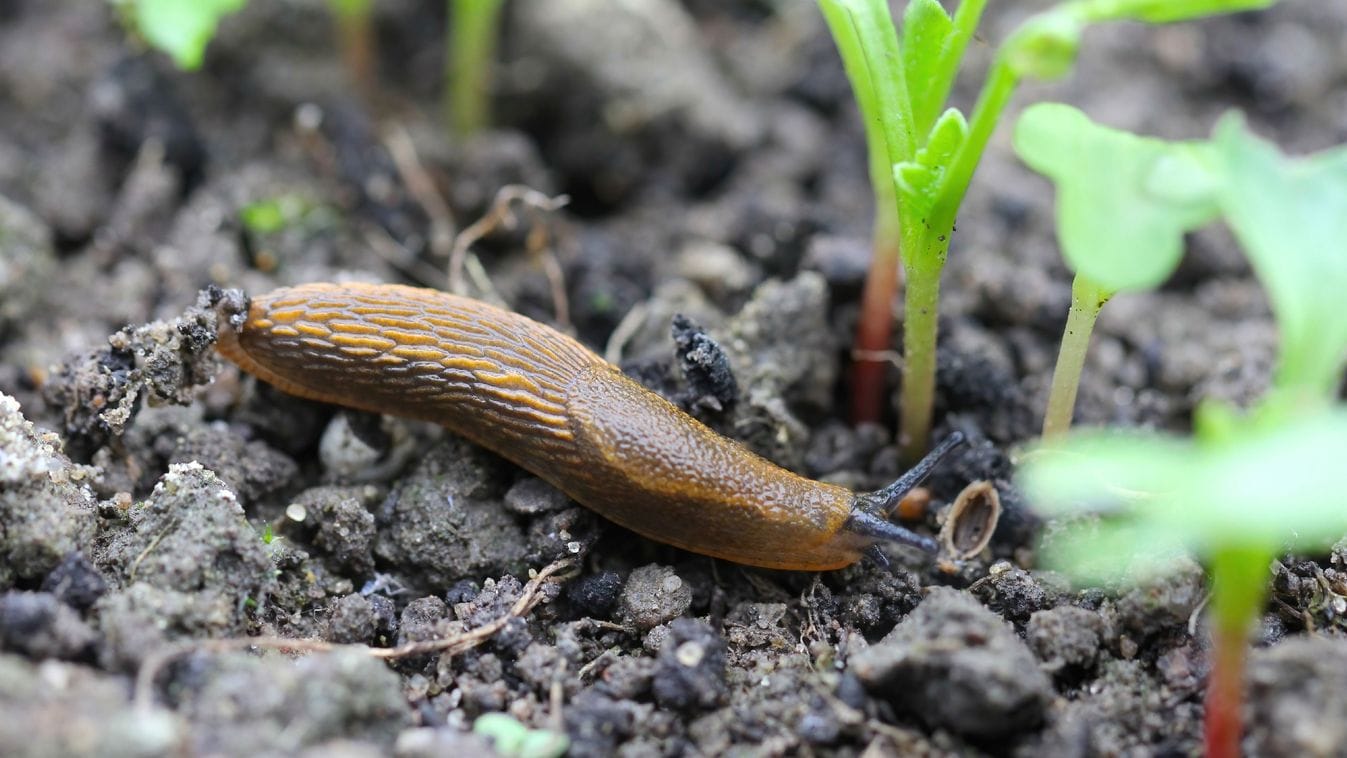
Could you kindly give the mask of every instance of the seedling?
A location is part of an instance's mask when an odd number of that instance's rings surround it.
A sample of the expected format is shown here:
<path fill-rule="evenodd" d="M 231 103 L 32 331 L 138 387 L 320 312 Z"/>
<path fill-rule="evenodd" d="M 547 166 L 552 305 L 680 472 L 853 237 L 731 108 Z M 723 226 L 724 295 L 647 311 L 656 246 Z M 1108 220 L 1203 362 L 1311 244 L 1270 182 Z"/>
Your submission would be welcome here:
<path fill-rule="evenodd" d="M 490 69 L 495 53 L 499 28 L 502 0 L 450 0 L 450 43 L 446 62 L 445 81 L 446 85 L 445 116 L 454 133 L 460 136 L 469 136 L 486 127 L 490 120 L 489 99 Z"/>
<path fill-rule="evenodd" d="M 1209 400 L 1197 409 L 1192 440 L 1155 433 L 1077 435 L 1053 441 L 1029 457 L 1021 473 L 1025 489 L 1047 514 L 1064 516 L 1094 510 L 1101 518 L 1073 523 L 1043 550 L 1045 559 L 1085 582 L 1136 580 L 1159 575 L 1174 555 L 1189 551 L 1204 559 L 1211 573 L 1213 650 L 1206 705 L 1206 755 L 1221 758 L 1239 755 L 1243 663 L 1248 634 L 1265 598 L 1270 559 L 1281 549 L 1324 550 L 1347 531 L 1347 492 L 1340 482 L 1340 464 L 1347 456 L 1347 407 L 1334 403 L 1347 357 L 1347 311 L 1339 306 L 1347 284 L 1347 149 L 1341 148 L 1298 161 L 1285 160 L 1273 147 L 1251 136 L 1238 118 L 1227 117 L 1208 144 L 1169 145 L 1151 171 L 1165 172 L 1167 192 L 1178 191 L 1194 208 L 1210 203 L 1230 224 L 1267 291 L 1282 340 L 1271 388 L 1247 414 Z M 1132 257 L 1139 270 L 1156 265 L 1153 256 Z M 1108 268 L 1081 261 L 1093 278 Z"/>
<path fill-rule="evenodd" d="M 840 52 L 865 125 L 871 182 L 876 204 L 874 257 L 863 296 L 856 342 L 852 421 L 877 421 L 882 407 L 884 362 L 871 357 L 889 349 L 891 304 L 901 259 L 906 281 L 900 435 L 905 458 L 916 460 L 927 447 L 934 397 L 939 281 L 959 208 L 981 156 L 1009 100 L 1022 79 L 1056 79 L 1070 72 L 1083 30 L 1090 24 L 1123 19 L 1165 23 L 1225 12 L 1267 7 L 1276 0 L 1073 0 L 1032 17 L 1001 44 L 969 119 L 946 103 L 954 79 L 987 0 L 963 0 L 952 17 L 936 0 L 909 0 L 900 40 L 885 0 L 817 0 Z"/>
<path fill-rule="evenodd" d="M 1169 277 L 1180 262 L 1184 233 L 1206 224 L 1218 214 L 1211 174 L 1201 167 L 1214 160 L 1208 143 L 1176 143 L 1141 137 L 1094 124 L 1078 110 L 1061 104 L 1038 104 L 1027 109 L 1015 127 L 1015 149 L 1028 165 L 1052 179 L 1058 188 L 1057 213 L 1058 240 L 1067 263 L 1076 273 L 1072 288 L 1071 306 L 1054 373 L 1043 429 L 1045 439 L 1064 433 L 1070 425 L 1080 376 L 1093 327 L 1103 305 L 1120 291 L 1154 289 Z"/>
<path fill-rule="evenodd" d="M 375 48 L 372 20 L 373 0 L 327 0 L 337 24 L 338 38 L 343 60 L 352 80 L 367 98 L 374 90 L 374 70 Z"/>
<path fill-rule="evenodd" d="M 138 33 L 151 46 L 169 55 L 179 67 L 185 70 L 194 70 L 200 67 L 206 47 L 215 34 L 218 24 L 222 18 L 243 8 L 247 0 L 109 0 L 118 10 L 124 22 Z"/>
<path fill-rule="evenodd" d="M 490 739 L 497 753 L 508 758 L 559 758 L 567 752 L 569 740 L 565 733 L 543 729 L 531 729 L 506 713 L 489 713 L 478 717 L 473 725 L 473 732 Z"/>

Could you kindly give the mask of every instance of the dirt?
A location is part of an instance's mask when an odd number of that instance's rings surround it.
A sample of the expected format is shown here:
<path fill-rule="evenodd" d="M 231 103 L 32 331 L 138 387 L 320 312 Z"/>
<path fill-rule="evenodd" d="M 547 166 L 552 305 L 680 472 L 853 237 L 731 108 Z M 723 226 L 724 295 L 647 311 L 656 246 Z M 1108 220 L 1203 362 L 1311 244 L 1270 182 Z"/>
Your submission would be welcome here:
<path fill-rule="evenodd" d="M 517 467 L 428 425 L 352 412 L 288 397 L 214 358 L 220 287 L 259 293 L 288 283 L 356 279 L 444 287 L 447 243 L 511 183 L 570 198 L 565 210 L 529 214 L 473 247 L 473 292 L 570 332 L 717 430 L 807 476 L 870 490 L 901 474 L 890 409 L 882 425 L 846 425 L 845 363 L 867 261 L 870 212 L 863 137 L 837 55 L 812 3 L 590 0 L 509 3 L 494 101 L 498 127 L 469 141 L 450 138 L 437 122 L 444 4 L 378 2 L 378 94 L 364 103 L 342 69 L 324 2 L 256 2 L 225 23 L 200 73 L 179 72 L 126 37 L 106 4 L 21 1 L 0 5 L 0 712 L 0 755 L 480 755 L 490 740 L 470 731 L 479 715 L 502 711 L 529 728 L 566 734 L 571 755 L 1197 755 L 1203 690 L 1208 664 L 1204 574 L 1195 563 L 1148 587 L 1076 587 L 1036 563 L 1036 540 L 1054 533 L 1013 485 L 1018 449 L 1035 437 L 1069 297 L 1069 277 L 1053 244 L 1051 188 L 1010 154 L 1008 123 L 1032 100 L 1062 99 L 1113 125 L 1174 138 L 1204 136 L 1225 108 L 1243 108 L 1255 130 L 1298 152 L 1347 141 L 1347 7 L 1287 0 L 1271 11 L 1157 29 L 1125 24 L 1090 31 L 1075 75 L 1060 83 L 1026 85 L 992 143 L 961 214 L 943 284 L 936 434 L 961 430 L 971 441 L 928 481 L 934 505 L 917 530 L 934 533 L 943 510 L 969 480 L 992 480 L 1006 511 L 990 547 L 974 559 L 945 569 L 895 547 L 890 571 L 867 562 L 823 575 L 751 569 L 662 546 L 604 521 Z M 1267 385 L 1276 340 L 1265 300 L 1227 233 L 1196 233 L 1181 269 L 1159 292 L 1119 296 L 1103 310 L 1079 395 L 1078 421 L 1186 430 L 1201 397 L 1247 403 Z M 1246 749 L 1252 755 L 1340 755 L 1347 603 L 1347 540 L 1329 555 L 1283 556 L 1249 664 Z M 1044 2 L 993 3 L 954 99 L 967 107 L 996 41 Z M 279 208 L 282 224 L 249 223 L 248 208 Z"/>

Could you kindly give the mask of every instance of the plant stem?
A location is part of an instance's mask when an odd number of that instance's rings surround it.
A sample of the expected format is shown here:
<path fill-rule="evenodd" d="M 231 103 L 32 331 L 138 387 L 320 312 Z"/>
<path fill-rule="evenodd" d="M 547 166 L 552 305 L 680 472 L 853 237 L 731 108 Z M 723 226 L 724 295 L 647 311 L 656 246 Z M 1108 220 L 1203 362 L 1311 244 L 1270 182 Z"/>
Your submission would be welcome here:
<path fill-rule="evenodd" d="M 936 343 L 938 328 L 938 304 L 940 276 L 945 257 L 934 258 L 928 254 L 909 255 L 906 268 L 908 273 L 905 297 L 903 386 L 900 399 L 901 429 L 899 441 L 903 459 L 908 462 L 919 460 L 928 448 L 934 401 L 936 366 Z"/>
<path fill-rule="evenodd" d="M 1100 310 L 1113 294 L 1078 273 L 1073 281 L 1071 304 L 1054 371 L 1045 415 L 1042 435 L 1045 440 L 1059 437 L 1070 428 L 1081 375 L 1092 332 Z"/>
<path fill-rule="evenodd" d="M 1271 553 L 1259 547 L 1234 547 L 1216 551 L 1212 561 L 1213 652 L 1205 702 L 1204 737 L 1206 758 L 1239 758 L 1242 732 L 1243 682 L 1244 662 L 1248 633 L 1265 597 Z"/>
<path fill-rule="evenodd" d="M 902 228 L 893 164 L 910 159 L 916 150 L 917 138 L 913 130 L 912 107 L 902 66 L 898 38 L 887 0 L 819 0 L 818 4 L 836 44 L 859 107 L 865 131 L 870 179 L 875 202 L 873 256 L 865 284 L 853 353 L 851 419 L 853 423 L 880 421 L 885 399 L 885 378 L 887 362 L 877 356 L 891 348 L 893 298 L 897 290 L 901 254 Z"/>
<path fill-rule="evenodd" d="M 450 0 L 450 49 L 446 59 L 445 81 L 447 86 L 446 119 L 455 134 L 464 137 L 478 132 L 489 123 L 489 76 L 495 53 L 502 0 Z"/>
<path fill-rule="evenodd" d="M 883 356 L 891 347 L 893 317 L 892 306 L 899 282 L 900 259 L 898 223 L 895 203 L 889 212 L 883 212 L 883 206 L 877 207 L 874 227 L 873 250 L 870 268 L 865 281 L 853 350 L 850 417 L 853 424 L 876 422 L 881 418 L 886 397 L 885 379 L 890 363 Z"/>
<path fill-rule="evenodd" d="M 374 82 L 374 37 L 371 19 L 372 13 L 372 0 L 332 0 L 330 4 L 337 21 L 339 44 L 344 64 L 354 84 L 367 103 L 375 91 Z"/>
<path fill-rule="evenodd" d="M 919 460 L 928 447 L 936 380 L 936 351 L 938 324 L 936 306 L 939 290 L 939 277 L 946 259 L 957 212 L 988 142 L 1020 80 L 1002 55 L 998 55 L 983 85 L 969 122 L 968 136 L 950 163 L 926 219 L 904 219 L 905 242 L 909 242 L 903 259 L 907 289 L 903 344 L 904 358 L 900 434 L 902 457 L 907 461 Z"/>

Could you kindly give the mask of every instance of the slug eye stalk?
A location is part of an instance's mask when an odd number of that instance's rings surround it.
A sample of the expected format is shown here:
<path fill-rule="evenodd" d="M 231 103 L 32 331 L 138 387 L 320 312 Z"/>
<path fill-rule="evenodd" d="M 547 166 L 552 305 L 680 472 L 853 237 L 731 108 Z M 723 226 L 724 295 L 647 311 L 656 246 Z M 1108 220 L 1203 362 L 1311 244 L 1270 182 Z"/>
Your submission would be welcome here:
<path fill-rule="evenodd" d="M 929 476 L 947 455 L 966 441 L 965 435 L 961 432 L 955 431 L 950 434 L 935 448 L 891 484 L 875 492 L 858 495 L 854 510 L 858 513 L 863 509 L 872 514 L 889 515 L 898 505 L 902 498 Z"/>
<path fill-rule="evenodd" d="M 891 484 L 875 492 L 858 495 L 855 499 L 851 514 L 843 527 L 852 533 L 910 546 L 932 554 L 938 552 L 940 546 L 936 540 L 918 534 L 888 520 L 886 516 L 895 509 L 903 497 L 920 483 L 955 449 L 966 441 L 965 435 L 956 431 L 947 436 L 937 447 Z M 866 553 L 880 565 L 887 565 L 887 560 L 880 549 L 875 546 Z"/>

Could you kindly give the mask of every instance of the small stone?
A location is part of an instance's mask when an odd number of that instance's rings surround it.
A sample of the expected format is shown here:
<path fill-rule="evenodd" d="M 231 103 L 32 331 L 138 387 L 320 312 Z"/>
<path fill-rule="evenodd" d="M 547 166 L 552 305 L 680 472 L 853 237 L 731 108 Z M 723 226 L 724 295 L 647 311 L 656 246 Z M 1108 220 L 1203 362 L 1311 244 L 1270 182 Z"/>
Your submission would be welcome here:
<path fill-rule="evenodd" d="M 660 651 L 652 685 L 655 701 L 664 707 L 683 710 L 711 708 L 721 702 L 728 690 L 725 679 L 726 649 L 724 641 L 708 624 L 692 619 L 677 619 L 669 625 L 670 634 Z"/>
<path fill-rule="evenodd" d="M 1047 610 L 1033 612 L 1026 625 L 1026 641 L 1043 664 L 1044 670 L 1055 673 L 1065 670 L 1086 670 L 1093 666 L 1101 643 L 1104 621 L 1096 612 L 1072 606 L 1061 606 Z"/>
<path fill-rule="evenodd" d="M 632 625 L 641 630 L 647 630 L 681 616 L 690 606 L 692 601 L 692 589 L 676 575 L 671 567 L 650 564 L 637 569 L 629 576 L 621 596 L 620 615 L 624 622 Z"/>
<path fill-rule="evenodd" d="M 938 586 L 883 640 L 852 658 L 850 667 L 872 692 L 887 698 L 898 708 L 916 715 L 929 724 L 975 738 L 999 738 L 1029 729 L 1041 723 L 1053 695 L 1051 682 L 1013 628 L 966 593 Z"/>

